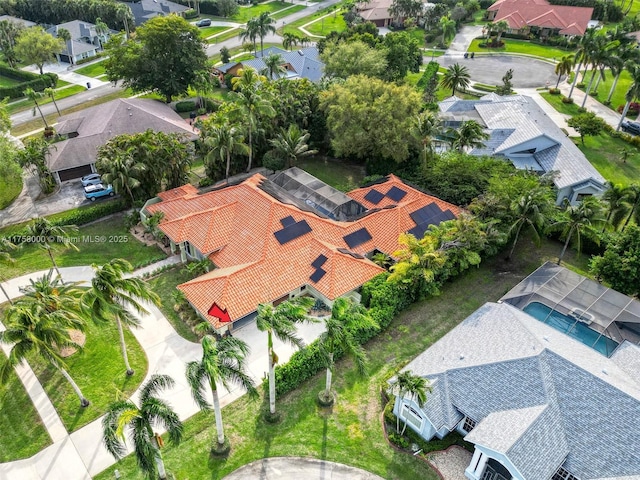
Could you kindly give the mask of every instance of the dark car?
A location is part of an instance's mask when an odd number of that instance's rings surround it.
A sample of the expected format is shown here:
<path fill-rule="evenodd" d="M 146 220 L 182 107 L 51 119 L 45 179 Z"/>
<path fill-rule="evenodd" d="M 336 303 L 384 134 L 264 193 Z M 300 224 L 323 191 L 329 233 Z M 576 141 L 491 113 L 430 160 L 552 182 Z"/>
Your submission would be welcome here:
<path fill-rule="evenodd" d="M 194 24 L 198 27 L 204 27 L 211 26 L 211 20 L 209 19 L 203 19 L 198 21 Z"/>
<path fill-rule="evenodd" d="M 635 135 L 640 135 L 640 123 L 636 122 L 628 121 L 624 121 L 621 125 L 622 130 L 628 133 Z"/>

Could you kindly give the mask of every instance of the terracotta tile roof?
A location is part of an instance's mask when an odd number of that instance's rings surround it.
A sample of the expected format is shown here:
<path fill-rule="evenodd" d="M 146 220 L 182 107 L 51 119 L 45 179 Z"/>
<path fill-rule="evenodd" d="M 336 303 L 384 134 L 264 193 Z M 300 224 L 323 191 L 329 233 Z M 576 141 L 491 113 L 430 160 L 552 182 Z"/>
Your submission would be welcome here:
<path fill-rule="evenodd" d="M 567 35 L 584 35 L 594 10 L 590 7 L 582 7 L 551 5 L 547 0 L 499 0 L 488 8 L 488 11 L 496 11 L 494 23 L 504 20 L 508 23 L 510 28 L 516 30 L 528 26 L 533 26 L 543 28 L 558 29 L 560 34 Z"/>
<path fill-rule="evenodd" d="M 307 283 L 331 301 L 357 288 L 383 270 L 363 256 L 375 249 L 390 253 L 398 249 L 398 235 L 417 226 L 409 214 L 434 203 L 443 211 L 448 210 L 455 216 L 462 211 L 457 207 L 425 194 L 405 184 L 397 177 L 390 175 L 385 182 L 352 191 L 348 195 L 365 206 L 369 212 L 351 223 L 335 221 L 278 201 L 261 188 L 266 178 L 258 174 L 240 184 L 198 195 L 194 188 L 182 187 L 162 194 L 162 201 L 146 207 L 150 214 L 160 210 L 165 214 L 159 228 L 175 242 L 188 241 L 216 265 L 217 269 L 178 287 L 216 329 L 222 325 L 218 319 L 207 314 L 213 302 L 228 310 L 232 320 L 236 320 L 254 311 L 259 303 L 273 301 Z M 276 235 L 288 221 L 293 222 L 306 222 L 311 230 L 281 245 Z M 321 254 L 326 258 L 319 271 L 311 265 Z M 382 198 L 375 204 L 367 199 L 381 194 Z M 360 238 L 349 238 L 350 233 Z"/>

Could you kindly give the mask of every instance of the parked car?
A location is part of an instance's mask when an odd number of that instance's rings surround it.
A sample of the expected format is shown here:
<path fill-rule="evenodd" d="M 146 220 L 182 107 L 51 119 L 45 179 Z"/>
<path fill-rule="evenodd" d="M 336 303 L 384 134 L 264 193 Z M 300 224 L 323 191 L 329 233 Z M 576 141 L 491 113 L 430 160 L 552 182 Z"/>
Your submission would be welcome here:
<path fill-rule="evenodd" d="M 93 185 L 101 183 L 101 178 L 100 174 L 96 173 L 92 173 L 81 178 L 82 185 L 84 186 Z"/>
<path fill-rule="evenodd" d="M 98 184 L 90 185 L 84 187 L 85 194 L 85 198 L 94 201 L 98 198 L 109 196 L 114 196 L 115 193 L 111 185 L 104 186 L 103 184 L 99 183 Z"/>
<path fill-rule="evenodd" d="M 197 21 L 195 25 L 198 27 L 204 27 L 211 26 L 211 20 L 209 19 L 202 19 L 198 21 Z"/>
<path fill-rule="evenodd" d="M 640 135 L 640 123 L 638 122 L 627 121 L 623 121 L 621 125 L 622 130 L 628 133 L 635 135 Z"/>

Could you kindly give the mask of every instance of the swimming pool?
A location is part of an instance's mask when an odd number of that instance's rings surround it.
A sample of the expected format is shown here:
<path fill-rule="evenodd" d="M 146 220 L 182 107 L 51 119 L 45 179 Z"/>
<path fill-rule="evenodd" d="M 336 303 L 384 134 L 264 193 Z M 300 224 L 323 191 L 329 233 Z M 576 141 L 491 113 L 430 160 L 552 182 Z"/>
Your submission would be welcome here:
<path fill-rule="evenodd" d="M 531 302 L 522 310 L 542 322 L 574 338 L 596 350 L 606 356 L 610 356 L 618 345 L 618 343 L 594 330 L 573 318 L 562 314 L 539 302 Z"/>

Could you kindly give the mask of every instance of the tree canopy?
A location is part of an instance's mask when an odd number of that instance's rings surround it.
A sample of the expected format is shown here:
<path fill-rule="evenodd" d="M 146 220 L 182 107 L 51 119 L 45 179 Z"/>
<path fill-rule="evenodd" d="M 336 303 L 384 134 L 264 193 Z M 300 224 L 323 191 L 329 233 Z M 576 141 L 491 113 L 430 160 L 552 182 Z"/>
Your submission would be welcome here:
<path fill-rule="evenodd" d="M 616 235 L 615 239 L 608 245 L 603 255 L 593 257 L 590 265 L 591 271 L 597 278 L 606 282 L 615 290 L 628 295 L 637 296 L 640 292 L 640 228 L 634 225 L 630 225 L 621 233 Z"/>
<path fill-rule="evenodd" d="M 43 74 L 43 67 L 45 63 L 55 60 L 55 55 L 62 52 L 64 48 L 64 42 L 60 39 L 54 37 L 38 26 L 23 30 L 16 39 L 15 48 L 15 54 L 25 63 L 30 64 L 34 64 L 39 68 L 40 74 Z"/>
<path fill-rule="evenodd" d="M 324 70 L 324 76 L 331 78 L 340 78 L 345 79 L 354 75 L 365 75 L 371 77 L 381 78 L 387 67 L 386 51 L 378 50 L 359 40 L 355 40 L 347 43 L 343 42 L 328 44 L 320 56 L 325 65 Z"/>
<path fill-rule="evenodd" d="M 151 90 L 164 96 L 168 104 L 176 96 L 186 94 L 189 87 L 197 82 L 199 72 L 207 69 L 207 58 L 203 41 L 200 39 L 198 29 L 179 16 L 170 15 L 162 17 L 155 17 L 137 29 L 135 39 L 125 41 L 121 35 L 113 36 L 105 46 L 110 56 L 103 62 L 109 80 L 115 82 L 119 80 L 136 92 Z"/>

